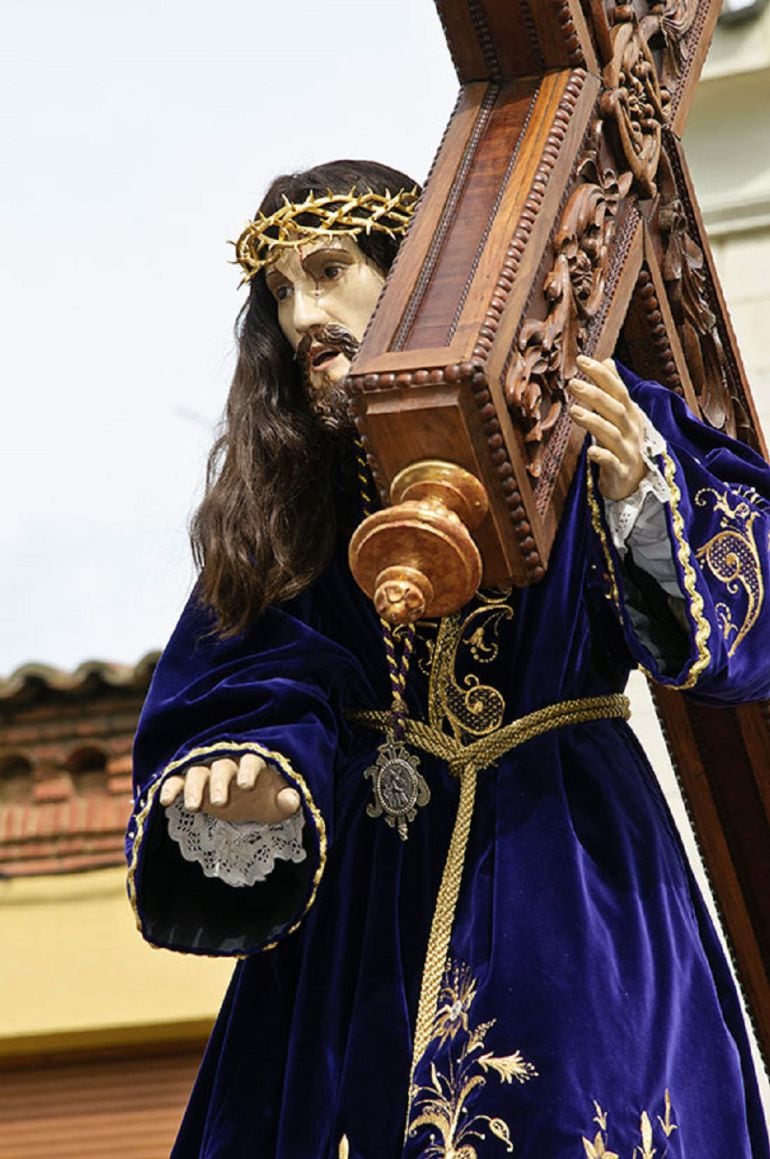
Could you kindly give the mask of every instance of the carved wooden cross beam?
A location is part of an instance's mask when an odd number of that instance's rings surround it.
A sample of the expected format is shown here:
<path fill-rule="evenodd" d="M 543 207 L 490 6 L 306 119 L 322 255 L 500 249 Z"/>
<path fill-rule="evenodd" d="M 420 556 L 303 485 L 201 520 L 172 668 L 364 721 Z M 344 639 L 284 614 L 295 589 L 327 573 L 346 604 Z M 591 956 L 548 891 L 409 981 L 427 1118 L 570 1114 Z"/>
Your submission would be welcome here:
<path fill-rule="evenodd" d="M 419 208 L 354 365 L 351 381 L 357 420 L 383 501 L 408 500 L 384 516 L 385 525 L 356 534 L 350 559 L 358 579 L 387 612 L 391 598 L 402 619 L 443 612 L 464 602 L 479 583 L 528 585 L 543 577 L 583 436 L 570 420 L 564 385 L 581 351 L 601 359 L 617 351 L 637 372 L 667 384 L 711 425 L 765 449 L 682 151 L 681 134 L 721 4 L 717 0 L 435 0 L 462 87 Z M 657 700 L 762 1040 L 770 1056 L 770 787 L 770 739 L 765 708 L 705 710 L 670 692 Z M 434 512 L 427 532 L 415 523 L 417 508 Z M 413 566 L 388 570 L 391 547 Z"/>

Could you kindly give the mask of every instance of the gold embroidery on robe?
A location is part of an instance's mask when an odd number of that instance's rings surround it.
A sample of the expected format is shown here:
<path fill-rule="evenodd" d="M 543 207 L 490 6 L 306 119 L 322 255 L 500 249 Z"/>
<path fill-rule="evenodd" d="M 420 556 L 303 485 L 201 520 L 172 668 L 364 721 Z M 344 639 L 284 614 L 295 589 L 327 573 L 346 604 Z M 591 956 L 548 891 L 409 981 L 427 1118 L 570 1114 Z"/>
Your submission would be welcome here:
<path fill-rule="evenodd" d="M 665 1159 L 669 1152 L 667 1142 L 675 1131 L 679 1129 L 673 1118 L 670 1091 L 665 1089 L 664 1116 L 658 1115 L 654 1125 L 646 1109 L 641 1112 L 639 1124 L 639 1141 L 632 1150 L 627 1159 Z M 609 1137 L 608 1114 L 595 1100 L 594 1104 L 595 1114 L 593 1121 L 599 1127 L 592 1141 L 583 1135 L 584 1159 L 623 1159 L 620 1153 L 610 1149 Z M 661 1140 L 658 1133 L 658 1127 L 666 1139 Z"/>
<path fill-rule="evenodd" d="M 764 599 L 764 586 L 761 563 L 754 531 L 754 524 L 761 511 L 750 501 L 755 493 L 747 491 L 744 496 L 727 492 L 720 493 L 710 486 L 697 492 L 694 501 L 700 507 L 710 505 L 715 513 L 720 513 L 720 530 L 695 553 L 699 561 L 732 596 L 744 594 L 745 607 L 742 619 L 736 622 L 733 609 L 728 602 L 719 602 L 715 605 L 724 640 L 729 644 L 728 656 L 732 657 L 758 619 Z"/>
<path fill-rule="evenodd" d="M 448 728 L 457 740 L 484 736 L 502 727 L 506 703 L 501 692 L 492 685 L 483 683 L 474 672 L 461 674 L 462 661 L 467 653 L 475 664 L 489 664 L 499 656 L 499 633 L 504 622 L 512 620 L 514 613 L 509 601 L 510 591 L 496 593 L 479 593 L 480 605 L 463 617 L 458 613 L 443 617 L 439 623 L 431 622 L 425 627 L 437 631 L 436 639 L 425 641 L 428 654 L 428 665 L 423 661 L 420 665 L 429 676 L 428 707 L 430 726 L 439 729 Z"/>
<path fill-rule="evenodd" d="M 412 1086 L 408 1135 L 413 1138 L 420 1129 L 427 1128 L 429 1132 L 427 1145 L 421 1153 L 424 1159 L 479 1159 L 476 1144 L 487 1139 L 487 1132 L 505 1145 L 505 1153 L 512 1154 L 514 1147 L 509 1127 L 504 1119 L 483 1114 L 470 1115 L 469 1103 L 474 1091 L 485 1086 L 490 1076 L 496 1075 L 501 1083 L 524 1083 L 538 1076 L 535 1067 L 518 1052 L 505 1056 L 498 1056 L 485 1048 L 487 1035 L 496 1024 L 496 1018 L 472 1027 L 470 1013 L 477 993 L 477 983 L 467 965 L 449 960 L 445 971 L 428 1049 L 447 1047 L 448 1060 L 441 1070 L 435 1061 L 430 1064 L 430 1083 L 416 1083 Z"/>

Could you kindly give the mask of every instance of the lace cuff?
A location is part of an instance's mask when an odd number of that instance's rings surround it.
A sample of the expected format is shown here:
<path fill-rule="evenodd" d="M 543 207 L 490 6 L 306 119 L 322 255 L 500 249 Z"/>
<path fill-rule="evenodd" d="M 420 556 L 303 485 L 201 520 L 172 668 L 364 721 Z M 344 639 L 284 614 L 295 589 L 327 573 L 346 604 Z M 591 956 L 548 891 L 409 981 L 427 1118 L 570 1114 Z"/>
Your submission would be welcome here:
<path fill-rule="evenodd" d="M 669 502 L 670 494 L 668 485 L 654 457 L 661 454 L 666 450 L 666 442 L 645 415 L 645 428 L 642 455 L 648 471 L 633 494 L 622 500 L 603 499 L 608 526 L 614 545 L 622 559 L 626 553 L 628 540 L 634 528 L 649 495 L 653 495 L 660 505 Z"/>
<path fill-rule="evenodd" d="M 199 863 L 205 876 L 217 878 L 226 884 L 236 887 L 250 886 L 267 878 L 278 859 L 298 863 L 308 857 L 302 843 L 304 816 L 302 810 L 280 823 L 232 822 L 221 820 L 203 812 L 189 813 L 179 798 L 166 808 L 169 835 L 176 841 L 185 860 Z"/>

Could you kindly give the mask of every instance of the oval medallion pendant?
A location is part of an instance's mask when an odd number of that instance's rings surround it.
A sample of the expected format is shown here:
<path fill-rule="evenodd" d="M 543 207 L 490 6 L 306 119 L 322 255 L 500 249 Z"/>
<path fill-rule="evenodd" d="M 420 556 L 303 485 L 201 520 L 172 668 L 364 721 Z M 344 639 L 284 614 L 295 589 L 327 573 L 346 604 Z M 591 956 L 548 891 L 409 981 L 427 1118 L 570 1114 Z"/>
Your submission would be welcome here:
<path fill-rule="evenodd" d="M 426 781 L 419 771 L 419 758 L 408 750 L 405 745 L 390 737 L 379 747 L 376 763 L 365 770 L 364 777 L 372 780 L 374 801 L 367 806 L 367 815 L 374 818 L 384 815 L 386 822 L 397 831 L 403 841 L 408 838 L 408 824 L 415 819 L 417 809 L 430 801 L 430 791 Z"/>

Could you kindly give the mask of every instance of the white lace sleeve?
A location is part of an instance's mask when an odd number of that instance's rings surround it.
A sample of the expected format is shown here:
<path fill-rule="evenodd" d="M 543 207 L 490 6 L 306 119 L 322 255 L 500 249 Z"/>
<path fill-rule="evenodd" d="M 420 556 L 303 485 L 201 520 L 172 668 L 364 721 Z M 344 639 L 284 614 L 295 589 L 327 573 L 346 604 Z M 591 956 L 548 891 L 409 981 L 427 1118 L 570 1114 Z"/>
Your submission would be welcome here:
<path fill-rule="evenodd" d="M 635 563 L 656 581 L 669 597 L 680 601 L 684 596 L 675 565 L 672 545 L 665 516 L 665 504 L 670 501 L 669 487 L 655 460 L 666 448 L 665 440 L 645 415 L 645 437 L 643 447 L 643 457 L 648 469 L 637 490 L 625 500 L 604 499 L 605 512 L 612 540 L 622 559 L 631 548 Z"/>
<path fill-rule="evenodd" d="M 645 433 L 642 453 L 647 472 L 635 492 L 623 500 L 603 499 L 608 525 L 613 542 L 622 558 L 626 553 L 628 540 L 650 495 L 654 496 L 659 505 L 669 502 L 670 496 L 668 485 L 654 457 L 666 450 L 665 441 L 645 415 Z M 652 502 L 647 504 L 648 510 L 653 506 Z M 666 537 L 664 520 L 663 525 Z"/>
<path fill-rule="evenodd" d="M 296 814 L 282 822 L 274 824 L 263 824 L 255 822 L 226 822 L 203 812 L 188 813 L 179 798 L 166 809 L 169 835 L 178 843 L 184 860 L 199 863 L 205 876 L 218 878 L 226 884 L 237 887 L 249 886 L 265 880 L 278 860 L 300 863 L 307 855 L 302 843 L 304 816 L 301 808 Z"/>

